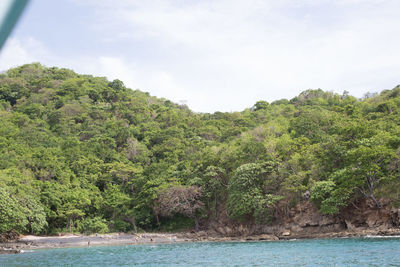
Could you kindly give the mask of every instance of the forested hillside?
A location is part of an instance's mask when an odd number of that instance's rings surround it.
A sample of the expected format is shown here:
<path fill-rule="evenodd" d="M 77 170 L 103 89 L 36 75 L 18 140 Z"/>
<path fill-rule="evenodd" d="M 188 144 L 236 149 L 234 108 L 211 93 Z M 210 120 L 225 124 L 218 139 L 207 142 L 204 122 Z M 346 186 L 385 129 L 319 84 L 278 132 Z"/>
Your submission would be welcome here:
<path fill-rule="evenodd" d="M 223 212 L 233 221 L 266 224 L 276 221 L 277 208 L 289 208 L 309 194 L 310 201 L 324 214 L 338 214 L 343 209 L 361 199 L 371 199 L 378 210 L 382 199 L 397 208 L 400 204 L 400 87 L 383 91 L 378 95 L 367 95 L 361 100 L 344 93 L 340 95 L 320 90 L 307 90 L 291 100 L 282 99 L 271 103 L 260 101 L 242 112 L 203 114 L 193 112 L 185 106 L 151 96 L 147 93 L 126 88 L 120 80 L 109 81 L 104 78 L 77 74 L 70 70 L 44 67 L 39 64 L 31 64 L 9 70 L 0 76 L 0 233 L 13 229 L 22 233 L 49 234 L 60 232 L 95 232 L 153 230 L 174 230 L 184 228 L 204 227 Z"/>

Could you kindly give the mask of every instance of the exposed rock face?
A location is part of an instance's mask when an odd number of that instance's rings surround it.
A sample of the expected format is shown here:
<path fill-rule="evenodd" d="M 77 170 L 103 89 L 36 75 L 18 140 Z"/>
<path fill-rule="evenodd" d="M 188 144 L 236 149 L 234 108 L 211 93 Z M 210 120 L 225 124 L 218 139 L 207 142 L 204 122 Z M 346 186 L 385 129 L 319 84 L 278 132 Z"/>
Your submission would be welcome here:
<path fill-rule="evenodd" d="M 279 236 L 284 237 L 306 237 L 311 236 L 322 233 L 335 232 L 340 231 L 345 229 L 344 224 L 338 216 L 324 215 L 320 214 L 316 208 L 308 201 L 304 200 L 294 207 L 289 211 L 288 215 L 278 218 L 277 223 L 279 226 L 281 223 L 285 230 L 282 230 L 279 234 Z"/>
<path fill-rule="evenodd" d="M 390 209 L 383 199 L 379 202 L 383 203 L 381 210 L 377 210 L 374 204 L 369 200 L 350 205 L 338 215 L 323 215 L 319 213 L 317 208 L 307 200 L 303 200 L 287 212 L 277 216 L 274 223 L 267 225 L 258 225 L 251 222 L 240 224 L 235 223 L 225 216 L 219 218 L 219 220 L 210 224 L 209 229 L 213 230 L 217 235 L 233 237 L 238 236 L 246 237 L 245 240 L 260 240 L 260 236 L 265 235 L 269 236 L 267 240 L 271 240 L 271 235 L 282 239 L 295 238 L 320 237 L 353 236 L 357 236 L 371 234 L 395 234 L 400 233 L 400 209 Z"/>
<path fill-rule="evenodd" d="M 303 201 L 294 208 L 293 217 L 289 218 L 289 223 L 296 224 L 302 228 L 310 226 L 326 226 L 339 223 L 338 218 L 334 216 L 322 215 L 317 210 L 311 203 L 307 201 Z"/>
<path fill-rule="evenodd" d="M 400 227 L 400 208 L 396 209 L 394 208 L 390 210 L 390 220 L 393 226 L 395 226 Z"/>

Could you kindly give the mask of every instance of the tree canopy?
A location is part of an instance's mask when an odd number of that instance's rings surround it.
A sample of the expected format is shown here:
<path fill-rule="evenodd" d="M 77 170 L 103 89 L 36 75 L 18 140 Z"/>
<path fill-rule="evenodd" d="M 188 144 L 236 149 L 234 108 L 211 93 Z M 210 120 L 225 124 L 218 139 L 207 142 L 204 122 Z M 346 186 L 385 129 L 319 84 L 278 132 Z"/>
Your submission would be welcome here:
<path fill-rule="evenodd" d="M 234 221 L 269 223 L 275 219 L 275 210 L 280 203 L 298 202 L 306 191 L 310 191 L 310 200 L 319 208 L 321 213 L 336 214 L 356 199 L 372 199 L 378 210 L 382 196 L 398 206 L 400 202 L 399 170 L 400 140 L 400 86 L 358 99 L 345 93 L 339 94 L 317 90 L 307 90 L 291 100 L 282 99 L 271 103 L 261 100 L 252 107 L 239 112 L 194 113 L 186 106 L 136 90 L 129 89 L 119 80 L 109 81 L 105 78 L 78 74 L 68 69 L 50 68 L 34 63 L 11 69 L 0 76 L 0 233 L 13 229 L 23 233 L 48 234 L 65 231 L 88 232 L 127 231 L 140 229 L 151 230 L 187 218 L 188 227 L 216 219 L 224 213 Z"/>

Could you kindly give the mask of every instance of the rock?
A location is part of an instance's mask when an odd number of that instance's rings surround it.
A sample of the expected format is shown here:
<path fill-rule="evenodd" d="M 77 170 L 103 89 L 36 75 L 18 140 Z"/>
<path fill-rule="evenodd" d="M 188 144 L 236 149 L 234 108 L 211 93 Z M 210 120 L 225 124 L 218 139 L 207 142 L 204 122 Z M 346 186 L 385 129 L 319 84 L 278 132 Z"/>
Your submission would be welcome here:
<path fill-rule="evenodd" d="M 231 228 L 227 226 L 226 225 L 224 230 L 226 235 L 230 236 L 230 234 L 231 236 L 233 232 L 232 228 Z"/>
<path fill-rule="evenodd" d="M 302 232 L 303 230 L 303 228 L 296 224 L 292 224 L 290 228 L 291 232 Z"/>
<path fill-rule="evenodd" d="M 13 230 L 10 230 L 4 233 L 0 234 L 0 242 L 2 243 L 14 241 L 20 238 L 20 236 L 17 232 Z"/>
<path fill-rule="evenodd" d="M 260 235 L 249 236 L 245 237 L 246 242 L 247 241 L 275 241 L 280 239 L 277 237 L 278 236 L 266 234 L 262 234 Z"/>
<path fill-rule="evenodd" d="M 259 228 L 257 232 L 263 233 L 266 234 L 271 234 L 278 233 L 282 232 L 285 228 L 282 227 L 282 225 L 277 225 L 271 226 L 267 225 Z"/>
<path fill-rule="evenodd" d="M 237 229 L 237 231 L 240 235 L 244 235 L 245 236 L 249 234 L 249 228 L 245 227 L 242 225 L 240 225 Z"/>
<path fill-rule="evenodd" d="M 367 225 L 371 228 L 375 226 L 377 222 L 376 218 L 372 217 L 368 217 L 366 221 Z"/>
<path fill-rule="evenodd" d="M 204 231 L 199 231 L 195 234 L 199 237 L 203 237 L 207 236 L 207 233 Z"/>
<path fill-rule="evenodd" d="M 351 231 L 355 231 L 356 229 L 356 228 L 350 221 L 346 220 L 345 221 L 345 222 L 347 229 Z"/>
<path fill-rule="evenodd" d="M 303 195 L 303 199 L 306 200 L 308 200 L 310 197 L 310 192 L 308 189 Z"/>
<path fill-rule="evenodd" d="M 291 234 L 290 230 L 286 230 L 288 231 L 284 231 L 282 234 L 282 236 L 290 236 Z"/>
<path fill-rule="evenodd" d="M 322 219 L 320 214 L 312 212 L 313 211 L 309 211 L 307 212 L 303 212 L 294 217 L 294 221 L 299 225 L 302 227 L 311 226 L 318 226 L 321 219 Z"/>
<path fill-rule="evenodd" d="M 329 216 L 321 216 L 318 223 L 319 226 L 325 226 L 335 224 L 335 219 L 333 217 Z"/>
<path fill-rule="evenodd" d="M 263 234 L 258 236 L 258 240 L 263 241 L 275 241 L 280 239 L 278 237 L 274 235 Z"/>
<path fill-rule="evenodd" d="M 392 208 L 390 212 L 390 215 L 392 223 L 395 226 L 400 226 L 400 209 L 398 209 Z"/>
<path fill-rule="evenodd" d="M 224 227 L 220 226 L 221 227 L 217 227 L 216 230 L 219 234 L 224 235 L 226 234 Z"/>
<path fill-rule="evenodd" d="M 377 228 L 379 231 L 385 231 L 385 232 L 391 227 L 386 223 L 384 223 Z M 385 234 L 386 236 L 386 233 Z"/>
<path fill-rule="evenodd" d="M 0 249 L 0 254 L 17 254 L 21 253 L 21 251 L 17 249 L 10 249 L 2 248 L 4 249 Z"/>

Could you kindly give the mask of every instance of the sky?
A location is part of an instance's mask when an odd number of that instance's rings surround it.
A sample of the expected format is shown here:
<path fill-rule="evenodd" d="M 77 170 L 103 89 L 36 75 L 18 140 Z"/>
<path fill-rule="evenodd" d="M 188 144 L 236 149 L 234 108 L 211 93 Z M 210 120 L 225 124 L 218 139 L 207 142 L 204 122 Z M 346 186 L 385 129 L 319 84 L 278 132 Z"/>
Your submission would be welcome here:
<path fill-rule="evenodd" d="M 365 93 L 391 89 L 400 84 L 400 1 L 393 0 L 235 0 L 78 0 L 31 0 L 0 54 L 0 71 L 28 63 L 39 62 L 48 67 L 68 68 L 80 73 L 122 80 L 127 87 L 148 92 L 152 95 L 188 105 L 194 112 L 239 111 L 252 107 L 259 99 L 271 102 L 284 98 L 290 99 L 307 89 L 320 89 L 341 93 L 346 90 L 356 97 L 362 97 Z"/>

